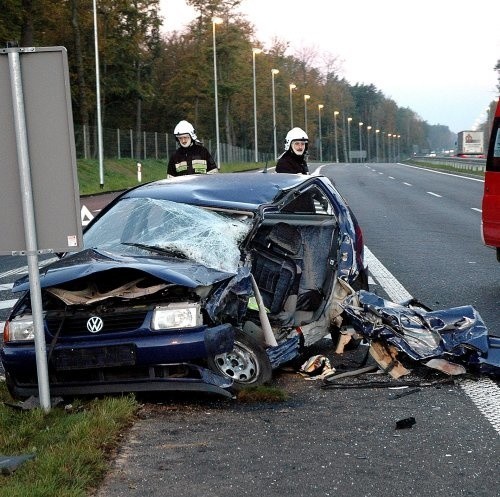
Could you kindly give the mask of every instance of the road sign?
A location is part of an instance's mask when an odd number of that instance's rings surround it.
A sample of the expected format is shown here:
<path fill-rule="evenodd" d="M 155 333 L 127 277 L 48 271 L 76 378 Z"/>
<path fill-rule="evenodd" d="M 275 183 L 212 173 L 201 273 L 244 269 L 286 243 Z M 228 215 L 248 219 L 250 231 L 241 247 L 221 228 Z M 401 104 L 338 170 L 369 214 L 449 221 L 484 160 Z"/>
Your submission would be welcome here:
<path fill-rule="evenodd" d="M 66 49 L 62 47 L 24 48 L 0 49 L 0 91 L 2 96 L 0 107 L 0 234 L 0 255 L 10 255 L 25 251 L 27 243 L 23 223 L 23 205 L 27 192 L 21 184 L 21 161 L 26 160 L 31 184 L 38 252 L 62 252 L 78 250 L 82 245 L 82 235 L 72 112 Z M 15 93 L 21 92 L 24 111 L 21 117 L 25 122 L 25 130 L 19 131 L 16 124 L 17 105 Z M 18 59 L 20 81 L 15 81 L 12 65 L 16 65 Z M 19 145 L 24 131 L 26 140 L 25 158 Z"/>
<path fill-rule="evenodd" d="M 2 165 L 0 187 L 0 253 L 27 256 L 40 405 L 47 412 L 51 407 L 41 293 L 38 264 L 38 254 L 45 252 L 62 252 L 78 250 L 82 243 L 82 232 L 79 208 L 79 196 L 67 57 L 65 47 L 51 47 L 41 48 L 28 47 L 0 49 L 0 90 L 2 97 L 0 108 L 0 161 Z"/>

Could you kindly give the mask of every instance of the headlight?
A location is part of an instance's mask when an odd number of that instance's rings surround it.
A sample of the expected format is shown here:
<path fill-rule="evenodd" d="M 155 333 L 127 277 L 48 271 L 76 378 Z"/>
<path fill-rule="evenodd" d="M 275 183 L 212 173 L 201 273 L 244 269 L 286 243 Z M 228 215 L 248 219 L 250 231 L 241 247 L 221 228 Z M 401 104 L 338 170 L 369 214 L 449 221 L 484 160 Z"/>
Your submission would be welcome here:
<path fill-rule="evenodd" d="M 4 332 L 4 342 L 29 341 L 33 341 L 35 337 L 34 328 L 34 323 L 32 315 L 25 315 L 16 317 L 12 320 L 6 322 Z"/>
<path fill-rule="evenodd" d="M 198 326 L 202 324 L 202 319 L 199 304 L 178 303 L 165 306 L 157 307 L 154 311 L 152 322 L 152 329 L 156 330 L 178 328 L 186 328 Z"/>

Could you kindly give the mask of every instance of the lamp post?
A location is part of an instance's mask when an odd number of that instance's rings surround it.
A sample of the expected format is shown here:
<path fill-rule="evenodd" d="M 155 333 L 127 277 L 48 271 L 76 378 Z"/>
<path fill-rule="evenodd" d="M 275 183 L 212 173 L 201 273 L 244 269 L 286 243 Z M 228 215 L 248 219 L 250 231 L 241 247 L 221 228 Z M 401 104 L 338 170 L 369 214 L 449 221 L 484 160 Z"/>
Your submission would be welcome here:
<path fill-rule="evenodd" d="M 375 131 L 376 153 L 376 161 L 378 164 L 379 160 L 379 137 L 380 131 L 381 130 L 377 129 Z"/>
<path fill-rule="evenodd" d="M 297 87 L 295 84 L 291 83 L 289 84 L 290 104 L 290 127 L 293 128 L 293 107 L 292 94 L 293 90 L 297 88 Z"/>
<path fill-rule="evenodd" d="M 103 135 L 102 131 L 101 108 L 100 85 L 99 59 L 98 46 L 97 16 L 97 11 L 96 0 L 93 0 L 93 11 L 94 33 L 95 59 L 96 81 L 96 102 L 98 141 L 99 174 L 100 182 L 100 188 L 104 188 L 104 176 L 103 153 Z"/>
<path fill-rule="evenodd" d="M 370 162 L 371 153 L 370 152 L 370 131 L 372 128 L 372 126 L 367 126 L 367 162 Z"/>
<path fill-rule="evenodd" d="M 352 117 L 348 117 L 347 119 L 348 131 L 348 162 L 350 162 L 351 158 L 351 133 L 350 124 L 352 120 Z"/>
<path fill-rule="evenodd" d="M 215 24 L 220 24 L 224 21 L 218 17 L 212 17 L 213 37 L 213 56 L 214 78 L 214 84 L 215 106 L 216 134 L 217 165 L 220 170 L 221 157 L 220 152 L 219 120 L 218 103 L 218 96 L 217 73 L 216 44 L 215 29 Z"/>
<path fill-rule="evenodd" d="M 319 145 L 320 159 L 321 163 L 323 159 L 322 152 L 322 138 L 321 119 L 321 111 L 324 107 L 324 105 L 322 104 L 318 104 L 318 118 L 319 138 Z"/>
<path fill-rule="evenodd" d="M 255 62 L 255 58 L 256 54 L 260 54 L 263 50 L 259 48 L 252 48 L 253 73 L 253 88 L 254 110 L 254 132 L 255 154 L 255 162 L 258 163 L 258 147 L 257 124 L 257 117 L 256 96 L 256 83 Z"/>
<path fill-rule="evenodd" d="M 310 98 L 310 95 L 305 94 L 304 97 L 304 114 L 305 126 L 304 130 L 307 135 L 307 102 Z"/>
<path fill-rule="evenodd" d="M 358 126 L 359 134 L 359 161 L 362 162 L 362 136 L 361 131 L 363 124 L 363 122 L 359 122 L 359 128 Z"/>
<path fill-rule="evenodd" d="M 388 162 L 391 162 L 391 140 L 392 134 L 390 133 L 388 133 L 387 138 L 387 154 Z"/>
<path fill-rule="evenodd" d="M 400 140 L 401 136 L 399 133 L 397 136 L 397 161 L 401 160 L 400 159 Z"/>
<path fill-rule="evenodd" d="M 487 137 L 491 136 L 490 135 L 490 110 L 489 106 L 485 109 L 486 113 L 486 117 L 484 135 Z"/>
<path fill-rule="evenodd" d="M 279 69 L 271 69 L 272 79 L 272 95 L 273 117 L 273 127 L 274 149 L 274 154 L 275 160 L 277 157 L 277 147 L 276 126 L 276 122 L 275 101 L 275 75 L 279 74 Z"/>
<path fill-rule="evenodd" d="M 339 115 L 339 111 L 334 111 L 334 131 L 335 147 L 335 151 L 336 163 L 338 163 L 339 162 L 338 147 L 337 126 L 337 116 Z"/>

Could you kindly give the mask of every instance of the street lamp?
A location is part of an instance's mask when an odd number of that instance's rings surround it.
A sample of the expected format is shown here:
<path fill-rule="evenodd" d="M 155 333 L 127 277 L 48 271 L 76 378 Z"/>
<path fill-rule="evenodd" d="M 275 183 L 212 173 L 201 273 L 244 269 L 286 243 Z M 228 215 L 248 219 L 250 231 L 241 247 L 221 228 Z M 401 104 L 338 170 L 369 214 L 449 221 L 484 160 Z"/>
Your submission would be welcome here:
<path fill-rule="evenodd" d="M 489 106 L 485 109 L 486 113 L 485 132 L 485 136 L 488 137 L 490 136 L 490 110 Z"/>
<path fill-rule="evenodd" d="M 359 161 L 362 162 L 362 140 L 361 129 L 363 125 L 363 122 L 359 122 L 359 129 L 358 127 L 359 133 Z"/>
<path fill-rule="evenodd" d="M 272 79 L 272 95 L 273 117 L 273 127 L 274 149 L 274 157 L 277 158 L 277 147 L 276 126 L 276 122 L 275 101 L 275 85 L 274 81 L 275 75 L 279 73 L 279 70 L 275 69 L 271 69 Z"/>
<path fill-rule="evenodd" d="M 336 163 L 340 162 L 339 161 L 338 148 L 337 129 L 337 116 L 339 115 L 339 111 L 334 111 L 334 131 L 335 145 L 335 149 Z"/>
<path fill-rule="evenodd" d="M 348 117 L 347 119 L 348 129 L 348 162 L 350 162 L 351 158 L 351 133 L 350 126 L 352 119 L 352 117 Z"/>
<path fill-rule="evenodd" d="M 307 100 L 311 99 L 310 98 L 310 95 L 305 94 L 304 97 L 304 110 L 305 128 L 304 130 L 307 135 Z"/>
<path fill-rule="evenodd" d="M 298 87 L 295 84 L 291 83 L 289 85 L 290 103 L 290 122 L 291 130 L 293 127 L 293 108 L 292 95 L 292 91 Z"/>
<path fill-rule="evenodd" d="M 370 155 L 371 157 L 370 148 L 370 131 L 372 128 L 372 126 L 367 126 L 367 161 L 370 162 Z"/>
<path fill-rule="evenodd" d="M 321 120 L 321 109 L 325 108 L 323 104 L 318 104 L 318 119 L 319 137 L 319 145 L 320 157 L 320 161 L 321 163 L 323 159 L 322 156 L 322 139 Z"/>
<path fill-rule="evenodd" d="M 103 152 L 103 138 L 101 114 L 100 80 L 99 63 L 98 38 L 97 25 L 97 11 L 96 0 L 93 0 L 93 11 L 94 33 L 95 60 L 96 82 L 96 104 L 97 120 L 98 142 L 99 175 L 100 181 L 100 188 L 103 189 L 104 185 L 104 175 Z"/>
<path fill-rule="evenodd" d="M 217 166 L 220 170 L 221 157 L 220 152 L 219 120 L 218 103 L 217 69 L 216 49 L 215 26 L 216 24 L 220 24 L 224 21 L 219 17 L 212 17 L 213 37 L 213 56 L 214 78 L 215 109 L 216 131 L 216 139 L 217 161 Z"/>
<path fill-rule="evenodd" d="M 400 140 L 401 136 L 399 133 L 397 136 L 397 161 L 401 160 L 400 159 Z"/>
<path fill-rule="evenodd" d="M 254 132 L 255 154 L 255 162 L 258 163 L 258 146 L 257 125 L 257 118 L 256 95 L 256 85 L 255 62 L 255 55 L 262 53 L 262 49 L 258 48 L 252 48 L 253 70 L 253 87 L 254 109 Z"/>
<path fill-rule="evenodd" d="M 391 162 L 391 140 L 392 134 L 390 133 L 388 133 L 387 138 L 387 154 L 388 162 Z"/>
<path fill-rule="evenodd" d="M 381 130 L 377 129 L 375 131 L 376 150 L 376 161 L 378 164 L 379 160 L 379 137 L 380 131 Z"/>

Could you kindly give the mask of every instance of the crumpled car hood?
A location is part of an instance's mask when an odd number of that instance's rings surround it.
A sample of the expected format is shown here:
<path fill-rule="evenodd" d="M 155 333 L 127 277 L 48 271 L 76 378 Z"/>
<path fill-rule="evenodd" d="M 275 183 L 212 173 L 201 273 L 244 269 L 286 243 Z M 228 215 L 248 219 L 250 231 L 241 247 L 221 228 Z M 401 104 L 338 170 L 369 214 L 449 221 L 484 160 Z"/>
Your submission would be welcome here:
<path fill-rule="evenodd" d="M 46 288 L 59 285 L 80 278 L 87 277 L 94 274 L 114 269 L 135 269 L 156 277 L 168 283 L 180 285 L 190 288 L 195 288 L 199 286 L 208 286 L 233 277 L 234 273 L 220 271 L 189 260 L 172 257 L 158 256 L 150 256 L 124 255 L 92 249 L 88 249 L 69 255 L 45 268 L 40 271 L 40 288 Z M 29 290 L 29 280 L 26 276 L 15 282 L 12 291 L 17 292 Z"/>

